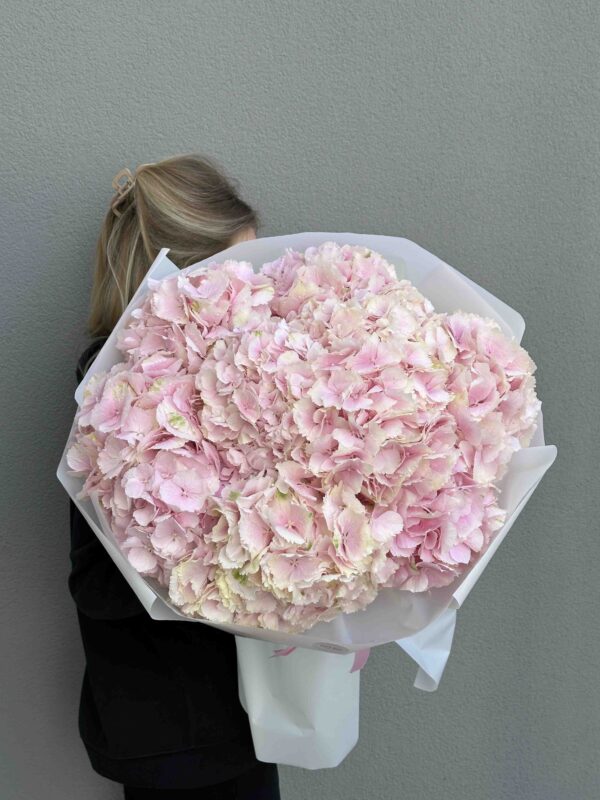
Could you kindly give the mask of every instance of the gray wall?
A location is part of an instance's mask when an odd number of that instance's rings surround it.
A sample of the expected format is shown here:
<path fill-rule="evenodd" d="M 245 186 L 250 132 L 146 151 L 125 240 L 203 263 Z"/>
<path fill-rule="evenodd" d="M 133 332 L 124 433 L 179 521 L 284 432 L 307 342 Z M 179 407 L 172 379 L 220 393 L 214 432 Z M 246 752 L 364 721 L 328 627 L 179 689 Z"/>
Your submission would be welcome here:
<path fill-rule="evenodd" d="M 558 458 L 460 613 L 454 650 L 438 693 L 413 690 L 414 666 L 395 644 L 375 650 L 363 672 L 361 742 L 338 769 L 318 772 L 281 768 L 283 797 L 400 800 L 580 800 L 600 797 L 596 766 L 599 742 L 598 517 L 592 495 L 597 490 L 598 404 L 598 230 L 599 5 L 573 0 L 346 2 L 76 2 L 32 3 L 2 2 L 2 291 L 3 500 L 2 577 L 2 797 L 6 800 L 117 799 L 120 787 L 93 773 L 78 737 L 76 716 L 83 661 L 75 613 L 66 585 L 69 563 L 66 495 L 53 476 L 74 410 L 74 363 L 81 345 L 95 239 L 117 169 L 195 149 L 217 156 L 265 216 L 264 236 L 303 230 L 354 230 L 406 236 L 446 260 L 523 313 L 528 324 L 523 343 L 534 357 L 548 443 L 558 445 Z"/>

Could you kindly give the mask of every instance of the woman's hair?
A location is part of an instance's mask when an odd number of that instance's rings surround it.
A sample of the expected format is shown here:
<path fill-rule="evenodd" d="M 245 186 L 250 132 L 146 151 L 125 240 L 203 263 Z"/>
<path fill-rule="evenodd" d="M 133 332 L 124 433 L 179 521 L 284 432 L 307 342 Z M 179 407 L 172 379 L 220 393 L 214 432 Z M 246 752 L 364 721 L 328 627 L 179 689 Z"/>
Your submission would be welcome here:
<path fill-rule="evenodd" d="M 260 217 L 237 193 L 237 181 L 226 174 L 216 161 L 200 155 L 179 155 L 154 163 L 139 165 L 134 176 L 127 170 L 120 172 L 130 174 L 128 185 L 124 191 L 121 184 L 112 182 L 117 191 L 105 216 L 97 243 L 88 330 L 93 337 L 108 335 L 123 312 L 153 261 L 164 246 L 169 248 L 168 257 L 181 269 L 228 248 L 236 236 L 247 229 L 260 227 Z"/>

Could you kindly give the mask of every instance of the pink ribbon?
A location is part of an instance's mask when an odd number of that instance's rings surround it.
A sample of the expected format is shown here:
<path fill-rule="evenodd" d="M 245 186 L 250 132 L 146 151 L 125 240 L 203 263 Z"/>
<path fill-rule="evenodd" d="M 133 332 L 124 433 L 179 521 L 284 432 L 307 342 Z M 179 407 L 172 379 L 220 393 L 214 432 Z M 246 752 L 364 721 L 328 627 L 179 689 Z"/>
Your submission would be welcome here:
<path fill-rule="evenodd" d="M 355 651 L 354 660 L 351 668 L 350 673 L 361 670 L 366 663 L 370 654 L 370 648 Z M 279 656 L 287 656 L 296 649 L 296 646 L 291 646 L 287 648 L 276 649 L 270 657 Z"/>

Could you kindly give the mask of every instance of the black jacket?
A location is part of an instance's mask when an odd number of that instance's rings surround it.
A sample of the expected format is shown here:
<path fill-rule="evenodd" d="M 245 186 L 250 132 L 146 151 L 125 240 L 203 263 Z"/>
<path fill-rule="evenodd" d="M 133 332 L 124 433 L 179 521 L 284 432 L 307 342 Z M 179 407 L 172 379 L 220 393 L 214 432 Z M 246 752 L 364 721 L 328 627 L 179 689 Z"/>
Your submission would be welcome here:
<path fill-rule="evenodd" d="M 248 718 L 239 700 L 234 635 L 196 622 L 152 620 L 74 503 L 70 500 L 71 566 L 67 585 L 76 606 L 86 662 L 81 689 L 78 728 L 94 769 L 111 780 L 157 788 L 186 788 L 226 780 L 258 765 L 254 751 Z M 77 379 L 81 378 L 104 340 L 97 340 L 82 354 L 77 367 Z"/>

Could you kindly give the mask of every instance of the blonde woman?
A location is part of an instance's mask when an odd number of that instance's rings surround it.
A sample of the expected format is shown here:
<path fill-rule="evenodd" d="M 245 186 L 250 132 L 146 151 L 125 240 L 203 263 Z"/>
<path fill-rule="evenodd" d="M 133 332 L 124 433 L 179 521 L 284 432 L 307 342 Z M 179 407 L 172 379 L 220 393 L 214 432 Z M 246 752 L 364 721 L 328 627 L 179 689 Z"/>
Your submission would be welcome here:
<path fill-rule="evenodd" d="M 107 778 L 122 784 L 125 800 L 147 800 L 165 798 L 276 800 L 280 797 L 277 766 L 256 760 L 248 718 L 239 701 L 235 641 L 233 635 L 199 623 L 154 621 L 147 613 L 75 505 L 71 502 L 71 571 L 67 582 L 76 607 L 86 661 L 81 690 L 78 726 L 93 769 Z M 255 237 L 260 223 L 258 215 L 237 193 L 235 184 L 211 158 L 189 154 L 139 166 L 134 173 L 124 169 L 112 180 L 115 193 L 104 218 L 97 246 L 88 330 L 93 340 L 80 357 L 76 379 L 81 379 L 161 248 L 169 247 L 169 258 L 182 268 L 219 252 L 238 241 Z"/>

